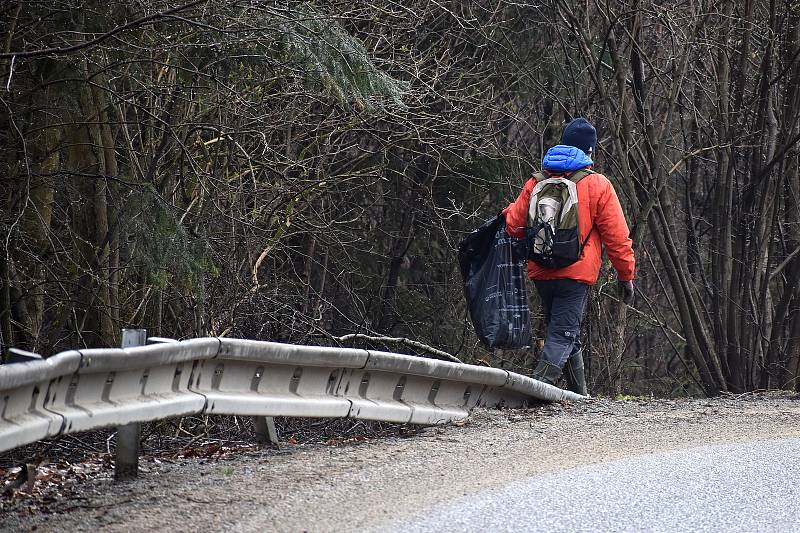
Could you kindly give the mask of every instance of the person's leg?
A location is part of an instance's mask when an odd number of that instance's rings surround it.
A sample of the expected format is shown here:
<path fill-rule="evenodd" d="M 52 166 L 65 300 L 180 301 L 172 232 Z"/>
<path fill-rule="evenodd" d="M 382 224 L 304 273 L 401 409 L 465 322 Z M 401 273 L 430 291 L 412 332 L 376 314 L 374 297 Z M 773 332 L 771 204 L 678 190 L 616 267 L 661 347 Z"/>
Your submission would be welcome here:
<path fill-rule="evenodd" d="M 563 374 L 567 383 L 567 389 L 571 391 L 584 396 L 588 396 L 588 391 L 586 383 L 582 350 L 578 350 L 573 352 L 569 357 L 563 369 Z"/>
<path fill-rule="evenodd" d="M 542 284 L 547 284 L 547 290 L 552 293 L 548 312 L 549 318 L 545 343 L 540 364 L 537 368 L 538 372 L 534 372 L 534 377 L 543 381 L 554 384 L 561 375 L 561 371 L 568 359 L 572 354 L 580 351 L 580 327 L 587 294 L 587 286 L 573 280 L 556 280 L 548 282 L 537 282 L 537 288 Z"/>
<path fill-rule="evenodd" d="M 558 281 L 548 280 L 534 281 L 543 311 L 545 324 L 545 331 L 548 328 L 554 295 L 555 295 L 558 289 Z M 540 357 L 532 374 L 533 378 L 553 385 L 561 375 L 561 369 L 553 365 L 549 362 L 540 353 Z"/>
<path fill-rule="evenodd" d="M 572 351 L 563 368 L 563 374 L 565 378 L 568 390 L 584 396 L 588 395 L 582 351 L 582 344 L 580 340 L 580 325 L 579 332 L 573 345 Z M 581 322 L 583 314 L 581 312 Z"/>
<path fill-rule="evenodd" d="M 548 324 L 550 320 L 550 308 L 551 310 L 554 291 L 554 281 L 533 281 L 541 302 L 543 314 L 544 314 L 545 324 Z"/>

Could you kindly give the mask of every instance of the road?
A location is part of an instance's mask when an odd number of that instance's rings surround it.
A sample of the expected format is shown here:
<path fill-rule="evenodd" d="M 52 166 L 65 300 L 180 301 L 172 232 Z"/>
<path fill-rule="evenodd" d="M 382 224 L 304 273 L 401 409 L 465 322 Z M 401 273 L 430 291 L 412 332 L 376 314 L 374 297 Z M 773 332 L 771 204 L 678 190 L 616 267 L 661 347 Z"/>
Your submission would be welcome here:
<path fill-rule="evenodd" d="M 763 531 L 788 526 L 790 518 L 779 512 L 783 502 L 794 505 L 790 489 L 800 476 L 791 460 L 798 457 L 797 442 L 800 437 L 800 396 L 788 394 L 699 400 L 598 401 L 586 404 L 559 404 L 524 410 L 478 410 L 465 425 L 428 429 L 412 437 L 370 438 L 346 445 L 284 445 L 280 451 L 269 448 L 221 457 L 175 459 L 142 458 L 142 476 L 135 482 L 114 484 L 110 468 L 74 479 L 34 498 L 0 501 L 0 531 L 117 531 L 127 533 L 170 531 L 294 532 L 424 530 L 554 530 L 639 529 L 639 519 L 656 500 L 658 513 L 651 513 L 653 529 L 673 529 L 658 521 L 681 516 L 678 530 L 703 531 L 718 509 L 713 506 L 723 490 L 736 501 L 748 501 L 747 514 L 763 508 L 775 523 L 759 514 L 731 525 L 760 523 L 746 529 Z M 677 478 L 660 472 L 676 461 L 685 469 Z M 566 503 L 573 496 L 582 503 L 578 506 Z M 726 458 L 725 453 L 739 454 L 740 460 Z M 566 509 L 585 509 L 584 513 L 566 513 Z M 548 506 L 535 504 L 548 496 Z M 702 464 L 703 475 L 692 475 Z M 759 491 L 739 491 L 751 485 Z M 732 524 L 720 523 L 719 531 Z M 581 492 L 568 490 L 574 484 Z"/>
<path fill-rule="evenodd" d="M 478 493 L 427 510 L 422 515 L 394 524 L 397 532 L 462 531 L 514 532 L 519 531 L 576 532 L 705 532 L 800 531 L 800 438 L 729 445 L 710 446 L 629 458 L 602 464 L 580 467 L 516 482 L 502 488 Z"/>

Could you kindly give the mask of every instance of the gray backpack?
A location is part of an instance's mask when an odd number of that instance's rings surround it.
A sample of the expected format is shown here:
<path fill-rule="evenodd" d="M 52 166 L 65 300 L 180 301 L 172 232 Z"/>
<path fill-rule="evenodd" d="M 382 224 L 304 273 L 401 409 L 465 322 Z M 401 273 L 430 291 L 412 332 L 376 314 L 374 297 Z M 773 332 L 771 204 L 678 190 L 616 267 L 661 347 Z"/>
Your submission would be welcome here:
<path fill-rule="evenodd" d="M 577 182 L 594 172 L 586 169 L 580 169 L 568 175 L 550 176 L 540 173 L 533 175 L 537 182 L 531 194 L 526 231 L 526 237 L 529 250 L 528 258 L 542 267 L 556 269 L 571 265 L 579 259 L 589 236 L 581 243 L 579 230 Z"/>

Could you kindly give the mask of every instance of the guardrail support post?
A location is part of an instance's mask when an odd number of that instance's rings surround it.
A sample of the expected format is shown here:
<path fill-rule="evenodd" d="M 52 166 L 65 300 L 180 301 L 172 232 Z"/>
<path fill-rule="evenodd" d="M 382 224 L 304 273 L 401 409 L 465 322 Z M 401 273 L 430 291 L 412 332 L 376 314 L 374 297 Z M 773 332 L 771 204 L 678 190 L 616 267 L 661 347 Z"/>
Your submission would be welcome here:
<path fill-rule="evenodd" d="M 138 475 L 138 462 L 140 433 L 141 427 L 140 423 L 131 423 L 117 428 L 117 435 L 115 465 L 115 480 L 120 481 L 135 479 Z"/>
<path fill-rule="evenodd" d="M 276 445 L 280 444 L 275 424 L 273 417 L 255 416 L 254 420 L 256 440 L 261 443 L 270 443 Z"/>
<path fill-rule="evenodd" d="M 115 456 L 115 480 L 120 481 L 135 479 L 138 475 L 138 465 L 141 423 L 131 423 L 117 428 L 117 432 Z M 147 339 L 146 329 L 122 329 L 122 348 L 138 346 L 145 346 Z"/>

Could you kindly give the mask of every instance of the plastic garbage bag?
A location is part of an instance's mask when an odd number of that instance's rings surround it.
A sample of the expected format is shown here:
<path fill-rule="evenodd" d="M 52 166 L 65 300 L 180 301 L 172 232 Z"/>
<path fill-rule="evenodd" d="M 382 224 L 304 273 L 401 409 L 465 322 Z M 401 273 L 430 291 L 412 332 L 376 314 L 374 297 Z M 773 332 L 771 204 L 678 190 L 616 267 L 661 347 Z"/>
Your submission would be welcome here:
<path fill-rule="evenodd" d="M 531 337 L 530 316 L 526 286 L 527 246 L 525 240 L 512 237 L 506 233 L 504 215 L 500 214 L 468 235 L 460 244 L 458 255 L 470 317 L 478 337 L 487 348 L 517 349 L 529 346 Z"/>

